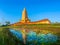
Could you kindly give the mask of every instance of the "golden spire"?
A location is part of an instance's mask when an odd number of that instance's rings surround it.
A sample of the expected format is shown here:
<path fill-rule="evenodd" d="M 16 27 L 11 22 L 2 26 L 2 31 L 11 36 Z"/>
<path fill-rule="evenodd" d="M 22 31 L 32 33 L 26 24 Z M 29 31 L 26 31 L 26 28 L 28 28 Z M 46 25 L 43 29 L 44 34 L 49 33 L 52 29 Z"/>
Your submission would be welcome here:
<path fill-rule="evenodd" d="M 21 22 L 29 22 L 29 20 L 27 14 L 26 8 L 25 7 L 22 13 L 22 17 Z"/>

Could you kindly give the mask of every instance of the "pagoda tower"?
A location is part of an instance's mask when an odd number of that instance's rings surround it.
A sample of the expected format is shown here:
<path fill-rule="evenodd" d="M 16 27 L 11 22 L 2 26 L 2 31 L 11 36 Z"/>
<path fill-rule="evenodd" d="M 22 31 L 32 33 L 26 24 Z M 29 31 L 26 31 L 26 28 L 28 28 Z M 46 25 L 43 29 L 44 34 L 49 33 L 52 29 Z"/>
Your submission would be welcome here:
<path fill-rule="evenodd" d="M 51 24 L 50 20 L 46 19 L 41 20 L 32 22 L 29 20 L 26 9 L 25 7 L 24 10 L 22 12 L 22 16 L 21 21 L 20 21 L 16 23 L 10 25 L 13 26 L 18 26 L 24 24 Z"/>
<path fill-rule="evenodd" d="M 26 9 L 25 7 L 22 13 L 22 18 L 20 22 L 25 23 L 31 22 L 30 21 L 28 18 Z"/>

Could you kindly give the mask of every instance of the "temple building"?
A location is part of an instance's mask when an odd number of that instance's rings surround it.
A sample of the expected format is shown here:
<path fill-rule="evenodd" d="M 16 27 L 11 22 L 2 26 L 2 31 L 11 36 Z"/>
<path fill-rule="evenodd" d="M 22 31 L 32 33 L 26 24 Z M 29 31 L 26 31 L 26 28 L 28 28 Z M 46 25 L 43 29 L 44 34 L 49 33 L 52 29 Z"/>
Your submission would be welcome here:
<path fill-rule="evenodd" d="M 26 9 L 25 7 L 22 13 L 22 16 L 21 21 L 18 22 L 14 24 L 11 25 L 16 26 L 24 24 L 51 24 L 51 23 L 48 19 L 38 20 L 40 21 L 30 22 L 32 21 L 28 18 Z"/>

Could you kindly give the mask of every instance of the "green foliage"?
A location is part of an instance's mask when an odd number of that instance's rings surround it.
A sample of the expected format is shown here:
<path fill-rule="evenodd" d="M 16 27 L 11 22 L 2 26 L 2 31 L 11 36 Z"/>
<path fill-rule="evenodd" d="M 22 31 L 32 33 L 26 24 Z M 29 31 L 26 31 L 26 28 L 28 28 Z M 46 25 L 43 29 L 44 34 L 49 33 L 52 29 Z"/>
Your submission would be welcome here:
<path fill-rule="evenodd" d="M 25 44 L 21 41 L 9 31 L 9 28 L 3 28 L 1 32 L 0 30 L 0 45 L 23 45 Z"/>
<path fill-rule="evenodd" d="M 10 25 L 10 22 L 8 21 L 6 21 L 6 25 Z"/>

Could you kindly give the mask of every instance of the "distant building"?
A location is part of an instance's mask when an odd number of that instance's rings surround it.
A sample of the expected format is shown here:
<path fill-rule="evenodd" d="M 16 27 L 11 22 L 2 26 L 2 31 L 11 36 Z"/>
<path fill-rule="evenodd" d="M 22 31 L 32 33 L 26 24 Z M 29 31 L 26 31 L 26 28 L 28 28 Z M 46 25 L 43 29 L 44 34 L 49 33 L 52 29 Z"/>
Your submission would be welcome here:
<path fill-rule="evenodd" d="M 38 20 L 40 21 L 31 22 L 27 15 L 27 12 L 25 8 L 24 9 L 22 13 L 22 17 L 21 21 L 18 22 L 14 24 L 11 25 L 16 26 L 24 24 L 51 24 L 51 23 L 48 19 Z"/>

